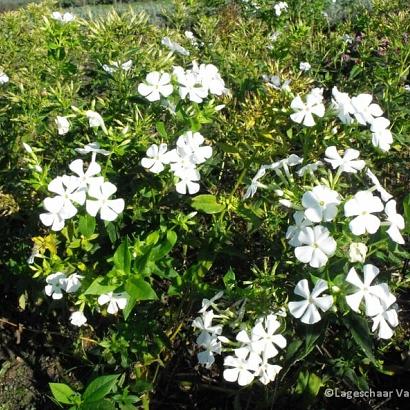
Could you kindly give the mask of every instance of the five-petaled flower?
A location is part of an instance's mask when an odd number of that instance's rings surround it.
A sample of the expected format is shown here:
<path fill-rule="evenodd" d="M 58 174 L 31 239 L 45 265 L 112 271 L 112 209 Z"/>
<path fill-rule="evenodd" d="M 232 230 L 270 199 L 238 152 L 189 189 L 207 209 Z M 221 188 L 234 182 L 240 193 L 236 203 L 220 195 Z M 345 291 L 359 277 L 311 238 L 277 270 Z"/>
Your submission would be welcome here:
<path fill-rule="evenodd" d="M 321 279 L 319 279 L 311 292 L 310 293 L 308 281 L 306 279 L 302 279 L 297 284 L 294 290 L 295 294 L 303 298 L 305 300 L 289 302 L 288 307 L 291 314 L 296 318 L 301 318 L 301 321 L 306 324 L 313 324 L 318 322 L 321 318 L 319 311 L 326 312 L 333 304 L 333 298 L 329 295 L 318 296 L 328 289 L 327 282 Z"/>
<path fill-rule="evenodd" d="M 58 130 L 58 134 L 60 135 L 64 135 L 67 134 L 70 128 L 70 124 L 67 118 L 68 117 L 61 116 L 57 116 L 55 120 L 56 125 Z"/>
<path fill-rule="evenodd" d="M 331 146 L 326 149 L 325 154 L 325 161 L 331 164 L 332 168 L 340 170 L 340 172 L 352 173 L 356 173 L 364 168 L 366 162 L 358 159 L 360 152 L 354 149 L 348 148 L 344 153 L 343 157 L 341 157 L 337 150 L 335 146 Z"/>
<path fill-rule="evenodd" d="M 306 103 L 304 103 L 299 95 L 294 98 L 291 103 L 291 107 L 295 112 L 289 116 L 295 122 L 310 127 L 315 125 L 313 114 L 319 117 L 323 117 L 325 112 L 325 108 L 322 102 L 323 98 L 322 94 L 323 90 L 316 88 L 309 93 L 306 98 Z"/>
<path fill-rule="evenodd" d="M 169 164 L 170 160 L 170 156 L 167 152 L 167 144 L 162 143 L 158 146 L 157 144 L 152 144 L 146 152 L 147 157 L 144 157 L 141 161 L 141 165 L 145 168 L 147 168 L 150 172 L 155 173 L 161 173 L 164 169 L 164 164 Z"/>
<path fill-rule="evenodd" d="M 97 300 L 99 305 L 104 305 L 108 303 L 107 312 L 110 314 L 116 314 L 120 308 L 122 311 L 126 306 L 128 302 L 129 296 L 127 292 L 121 292 L 117 293 L 109 292 L 108 293 L 100 295 Z"/>
<path fill-rule="evenodd" d="M 161 73 L 157 71 L 153 71 L 148 74 L 146 78 L 146 83 L 140 83 L 138 87 L 138 92 L 147 99 L 151 102 L 158 101 L 161 99 L 161 96 L 166 97 L 170 96 L 173 91 L 173 87 L 170 83 L 171 79 L 170 75 L 167 73 Z"/>
<path fill-rule="evenodd" d="M 387 216 L 387 222 L 389 226 L 387 233 L 393 241 L 399 244 L 404 244 L 405 242 L 403 237 L 401 234 L 400 230 L 403 230 L 405 227 L 405 222 L 403 216 L 397 213 L 396 208 L 396 200 L 390 200 L 385 206 L 385 212 Z"/>
<path fill-rule="evenodd" d="M 304 214 L 306 218 L 312 222 L 317 223 L 323 221 L 331 221 L 337 216 L 337 206 L 340 202 L 340 197 L 338 193 L 324 185 L 319 185 L 314 187 L 311 191 L 306 192 L 302 197 L 302 205 L 304 206 L 305 210 Z"/>

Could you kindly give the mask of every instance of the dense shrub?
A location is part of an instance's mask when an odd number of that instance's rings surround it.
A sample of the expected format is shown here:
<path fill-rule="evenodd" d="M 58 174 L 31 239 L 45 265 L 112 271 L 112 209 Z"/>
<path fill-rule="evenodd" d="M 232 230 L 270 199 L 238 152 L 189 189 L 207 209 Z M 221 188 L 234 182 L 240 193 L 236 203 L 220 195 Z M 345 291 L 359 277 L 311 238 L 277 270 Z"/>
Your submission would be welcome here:
<path fill-rule="evenodd" d="M 72 346 L 59 352 L 79 364 L 71 382 L 61 375 L 50 381 L 54 399 L 86 409 L 98 404 L 110 408 L 159 407 L 171 402 L 177 408 L 222 408 L 234 402 L 238 409 L 252 402 L 256 408 L 329 406 L 333 399 L 323 397 L 323 389 L 360 390 L 376 389 L 394 373 L 394 352 L 408 352 L 408 319 L 401 307 L 408 294 L 406 235 L 410 204 L 408 192 L 409 76 L 408 28 L 410 15 L 401 0 L 364 2 L 338 9 L 332 2 L 292 0 L 275 9 L 269 1 L 175 1 L 163 28 L 150 24 L 145 14 L 111 12 L 100 19 L 86 20 L 51 13 L 57 10 L 53 1 L 0 16 L 1 83 L 0 88 L 0 222 L 3 232 L 0 284 L 14 306 L 53 321 L 62 329 L 69 329 Z"/>

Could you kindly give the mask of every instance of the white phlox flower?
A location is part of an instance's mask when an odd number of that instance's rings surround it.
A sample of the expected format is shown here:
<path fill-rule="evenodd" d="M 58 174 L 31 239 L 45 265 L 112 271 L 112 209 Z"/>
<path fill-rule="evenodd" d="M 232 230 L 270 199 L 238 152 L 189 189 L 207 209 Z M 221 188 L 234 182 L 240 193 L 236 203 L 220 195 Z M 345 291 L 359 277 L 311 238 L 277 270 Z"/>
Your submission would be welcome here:
<path fill-rule="evenodd" d="M 86 198 L 86 194 L 83 190 L 79 190 L 80 184 L 80 179 L 74 176 L 63 175 L 55 178 L 50 182 L 48 186 L 48 190 L 53 193 L 57 194 L 63 203 L 63 206 L 62 206 L 67 214 L 71 215 L 70 218 L 76 214 L 77 210 L 73 204 L 73 202 L 83 206 Z"/>
<path fill-rule="evenodd" d="M 102 130 L 107 134 L 107 130 L 103 119 L 101 115 L 97 112 L 91 110 L 87 110 L 85 114 L 89 121 L 89 126 L 92 128 L 96 128 L 101 127 Z"/>
<path fill-rule="evenodd" d="M 295 225 L 290 225 L 287 230 L 286 234 L 286 238 L 291 246 L 296 247 L 301 245 L 301 242 L 297 239 L 300 233 L 305 227 L 313 225 L 309 219 L 305 218 L 305 215 L 303 211 L 297 211 L 293 214 L 293 218 L 295 222 Z"/>
<path fill-rule="evenodd" d="M 390 146 L 393 142 L 393 137 L 391 132 L 388 128 L 390 124 L 389 120 L 383 117 L 379 117 L 374 119 L 372 123 L 370 129 L 372 133 L 372 142 L 373 146 L 378 147 L 383 151 L 386 152 L 390 150 Z"/>
<path fill-rule="evenodd" d="M 317 169 L 321 166 L 323 166 L 323 162 L 319 160 L 313 163 L 307 164 L 300 168 L 299 169 L 297 172 L 298 176 L 302 177 L 306 175 L 307 174 L 312 174 L 317 171 Z"/>
<path fill-rule="evenodd" d="M 242 348 L 243 349 L 235 349 L 235 356 L 229 356 L 225 357 L 224 362 L 224 366 L 227 367 L 223 372 L 223 376 L 226 381 L 233 382 L 237 381 L 240 386 L 244 386 L 250 384 L 254 379 L 257 372 L 258 372 L 261 361 L 260 357 L 256 354 Z"/>
<path fill-rule="evenodd" d="M 315 223 L 323 221 L 331 221 L 337 216 L 337 205 L 340 204 L 340 197 L 338 193 L 324 185 L 319 185 L 314 187 L 311 191 L 305 192 L 302 197 L 302 204 L 305 209 L 304 214 L 306 218 Z"/>
<path fill-rule="evenodd" d="M 353 311 L 358 312 L 363 298 L 365 303 L 365 314 L 368 316 L 373 316 L 381 312 L 382 312 L 382 303 L 385 303 L 393 298 L 395 299 L 393 295 L 389 292 L 388 285 L 384 283 L 375 285 L 370 285 L 379 273 L 379 270 L 375 265 L 367 264 L 363 266 L 364 278 L 363 283 L 356 272 L 355 268 L 351 268 L 346 278 L 346 281 L 354 286 L 358 290 L 354 293 L 346 296 L 346 302 Z"/>
<path fill-rule="evenodd" d="M 183 171 L 177 171 L 173 173 L 180 179 L 176 184 L 176 191 L 181 194 L 184 195 L 188 193 L 192 195 L 198 192 L 200 188 L 198 181 L 200 181 L 200 175 L 198 171 L 195 168 L 191 169 L 187 169 Z"/>
<path fill-rule="evenodd" d="M 101 173 L 101 167 L 96 161 L 91 161 L 86 171 L 84 173 L 84 161 L 80 159 L 76 159 L 69 164 L 69 168 L 73 173 L 77 175 L 78 190 L 87 190 L 88 186 L 94 185 L 95 184 L 99 185 L 99 184 L 103 183 L 103 176 L 95 176 Z"/>
<path fill-rule="evenodd" d="M 280 328 L 280 323 L 277 319 L 276 315 L 270 314 L 263 321 L 259 321 L 253 328 L 251 332 L 252 347 L 255 352 L 261 355 L 266 359 L 274 357 L 279 353 L 276 347 L 277 346 L 282 349 L 286 347 L 287 343 L 285 338 L 280 334 L 274 333 Z"/>
<path fill-rule="evenodd" d="M 311 66 L 309 62 L 302 62 L 299 64 L 299 68 L 302 72 L 306 72 L 310 70 L 311 68 Z"/>
<path fill-rule="evenodd" d="M 130 70 L 131 69 L 133 64 L 132 60 L 127 61 L 123 63 L 117 62 L 112 62 L 108 65 L 109 64 L 104 64 L 102 67 L 104 71 L 110 74 L 112 74 L 120 69 L 126 72 Z"/>
<path fill-rule="evenodd" d="M 366 174 L 372 182 L 373 183 L 375 188 L 379 193 L 383 201 L 387 202 L 394 197 L 383 188 L 378 179 L 370 169 L 366 169 Z"/>
<path fill-rule="evenodd" d="M 163 45 L 173 52 L 179 53 L 180 54 L 184 56 L 189 56 L 190 54 L 190 52 L 176 42 L 171 40 L 168 36 L 162 38 L 161 43 Z"/>
<path fill-rule="evenodd" d="M 117 190 L 116 186 L 109 182 L 103 182 L 105 183 L 90 186 L 88 191 L 88 195 L 93 199 L 87 199 L 86 204 L 86 209 L 89 214 L 95 217 L 99 211 L 101 219 L 108 221 L 114 221 L 123 210 L 125 205 L 123 198 L 113 199 L 109 199 Z"/>
<path fill-rule="evenodd" d="M 403 237 L 400 231 L 405 228 L 405 222 L 403 216 L 397 213 L 396 208 L 396 200 L 390 200 L 385 206 L 385 211 L 387 218 L 387 223 L 389 224 L 389 228 L 387 229 L 387 233 L 393 241 L 399 244 L 404 244 L 405 242 Z"/>
<path fill-rule="evenodd" d="M 399 323 L 397 311 L 393 304 L 395 301 L 391 299 L 386 304 L 382 304 L 383 310 L 372 318 L 373 321 L 372 332 L 375 332 L 378 328 L 378 337 L 381 339 L 390 339 L 393 335 L 393 328 L 397 327 Z"/>
<path fill-rule="evenodd" d="M 202 332 L 196 340 L 196 344 L 206 350 L 200 351 L 202 352 L 197 353 L 198 363 L 204 365 L 208 370 L 215 361 L 214 354 L 221 354 L 222 348 L 221 342 L 218 340 L 218 336 L 206 332 Z"/>
<path fill-rule="evenodd" d="M 336 250 L 336 241 L 331 237 L 328 229 L 320 225 L 317 225 L 313 227 L 306 227 L 298 234 L 298 240 L 301 245 L 295 248 L 295 255 L 297 259 L 304 263 L 309 263 L 310 266 L 316 268 L 320 268 L 326 265 L 328 258 L 334 254 Z"/>
<path fill-rule="evenodd" d="M 211 310 L 209 311 L 204 311 L 201 316 L 196 317 L 193 321 L 192 323 L 192 327 L 201 331 L 201 333 L 205 332 L 214 335 L 221 335 L 222 331 L 222 326 L 220 325 L 213 325 L 212 323 L 215 316 L 214 312 Z"/>
<path fill-rule="evenodd" d="M 251 184 L 248 186 L 246 191 L 243 197 L 244 200 L 254 196 L 258 188 L 266 188 L 266 185 L 263 184 L 259 182 L 259 179 L 265 175 L 266 173 L 266 169 L 269 169 L 269 166 L 263 165 L 262 165 L 256 174 L 251 181 Z"/>
<path fill-rule="evenodd" d="M 366 245 L 363 243 L 361 243 L 354 242 L 350 244 L 349 249 L 349 261 L 352 263 L 357 263 L 355 262 L 364 263 L 365 261 L 368 249 Z"/>
<path fill-rule="evenodd" d="M 60 135 L 64 135 L 68 133 L 70 128 L 70 123 L 67 118 L 68 117 L 61 116 L 57 116 L 55 120 L 56 125 L 58 130 L 58 134 Z"/>
<path fill-rule="evenodd" d="M 191 152 L 191 159 L 194 164 L 201 164 L 203 163 L 212 156 L 212 147 L 204 145 L 202 145 L 204 142 L 204 137 L 198 132 L 187 131 L 187 132 L 180 136 L 177 141 L 177 147 L 182 148 L 183 152 L 187 153 Z"/>
<path fill-rule="evenodd" d="M 323 89 L 318 89 L 316 88 L 309 93 L 306 98 L 306 103 L 304 103 L 299 95 L 294 98 L 291 103 L 291 107 L 295 112 L 289 116 L 295 122 L 310 127 L 315 125 L 313 114 L 319 117 L 323 117 L 325 112 L 325 107 L 322 102 L 323 98 L 319 90 L 323 91 Z"/>
<path fill-rule="evenodd" d="M 53 12 L 51 15 L 52 19 L 53 19 L 60 22 L 64 24 L 68 23 L 74 20 L 75 18 L 75 16 L 71 13 L 67 12 L 63 14 L 60 12 Z"/>
<path fill-rule="evenodd" d="M 331 164 L 332 168 L 340 170 L 340 172 L 352 173 L 356 173 L 364 168 L 365 164 L 365 161 L 359 160 L 360 152 L 354 149 L 349 148 L 345 150 L 343 157 L 341 157 L 337 150 L 335 146 L 331 146 L 326 149 L 325 154 L 325 161 Z"/>
<path fill-rule="evenodd" d="M 277 375 L 282 369 L 282 367 L 277 365 L 273 365 L 269 363 L 267 359 L 263 358 L 258 370 L 257 374 L 256 372 L 256 377 L 258 377 L 260 382 L 265 385 L 266 385 L 275 380 Z"/>
<path fill-rule="evenodd" d="M 129 296 L 127 292 L 121 292 L 117 293 L 109 292 L 108 293 L 100 295 L 97 300 L 99 305 L 104 305 L 108 303 L 107 312 L 110 314 L 116 314 L 120 308 L 122 311 L 126 306 L 128 302 Z"/>
<path fill-rule="evenodd" d="M 352 104 L 350 96 L 346 93 L 340 92 L 335 85 L 332 90 L 332 107 L 337 113 L 338 118 L 340 119 L 343 124 L 351 124 L 353 121 L 352 115 L 354 114 L 355 110 Z"/>
<path fill-rule="evenodd" d="M 83 326 L 87 322 L 87 318 L 86 317 L 82 311 L 76 311 L 72 313 L 70 317 L 70 323 L 75 326 L 79 327 Z"/>
<path fill-rule="evenodd" d="M 171 158 L 167 153 L 167 144 L 162 143 L 158 146 L 157 144 L 153 144 L 148 148 L 146 152 L 146 156 L 141 161 L 141 165 L 148 170 L 153 173 L 161 173 L 164 169 L 164 164 L 169 164 Z"/>
<path fill-rule="evenodd" d="M 68 293 L 75 293 L 81 286 L 81 279 L 85 278 L 83 276 L 73 272 L 68 278 L 64 279 L 63 280 L 63 289 Z"/>
<path fill-rule="evenodd" d="M 106 156 L 107 156 L 111 154 L 112 153 L 108 151 L 100 148 L 100 144 L 96 142 L 91 143 L 87 144 L 82 148 L 76 148 L 75 151 L 76 151 L 82 155 L 85 155 L 91 153 L 92 155 L 96 154 L 100 154 Z"/>
<path fill-rule="evenodd" d="M 321 279 L 319 279 L 312 291 L 310 293 L 308 281 L 306 279 L 302 279 L 297 284 L 294 290 L 295 294 L 302 297 L 305 300 L 288 303 L 288 307 L 291 314 L 296 318 L 300 318 L 303 323 L 308 324 L 314 324 L 321 320 L 319 309 L 323 312 L 327 312 L 333 304 L 333 298 L 329 295 L 318 296 L 328 289 L 327 282 Z"/>
<path fill-rule="evenodd" d="M 171 95 L 173 91 L 173 87 L 171 83 L 171 76 L 167 73 L 161 73 L 157 71 L 154 71 L 149 73 L 146 77 L 146 83 L 140 83 L 138 86 L 138 92 L 147 99 L 151 102 L 158 101 L 161 99 L 161 96 L 165 97 L 165 98 Z"/>
<path fill-rule="evenodd" d="M 198 79 L 202 86 L 211 94 L 219 96 L 223 95 L 226 92 L 225 83 L 220 74 L 218 69 L 215 65 L 211 64 L 201 64 L 196 70 L 196 66 L 193 62 L 193 71 L 197 73 Z"/>
<path fill-rule="evenodd" d="M 47 296 L 51 296 L 53 300 L 54 299 L 57 300 L 62 298 L 63 296 L 63 292 L 65 284 L 66 276 L 63 272 L 57 272 L 48 276 L 47 275 L 46 282 L 47 284 L 44 289 Z"/>
<path fill-rule="evenodd" d="M 380 117 L 383 113 L 383 112 L 379 105 L 372 102 L 373 97 L 369 94 L 361 94 L 351 98 L 351 103 L 354 109 L 354 113 L 353 114 L 356 119 L 361 125 L 372 124 L 372 123 L 376 117 Z"/>
<path fill-rule="evenodd" d="M 275 11 L 276 16 L 280 16 L 282 13 L 282 12 L 287 10 L 288 8 L 288 4 L 285 2 L 281 2 L 283 1 L 276 3 L 273 7 Z"/>
<path fill-rule="evenodd" d="M 199 82 L 198 75 L 192 72 L 187 72 L 182 75 L 178 75 L 179 89 L 179 94 L 182 99 L 188 97 L 190 101 L 198 103 L 202 103 L 204 99 L 208 96 L 208 90 L 206 86 Z"/>
<path fill-rule="evenodd" d="M 74 207 L 67 210 L 63 206 L 65 201 L 60 197 L 56 197 L 52 198 L 48 197 L 43 200 L 43 206 L 47 212 L 39 215 L 41 222 L 46 226 L 50 227 L 54 231 L 59 231 L 63 228 L 65 223 L 65 219 L 69 219 L 75 215 L 78 210 Z"/>
<path fill-rule="evenodd" d="M 290 92 L 290 88 L 289 84 L 291 83 L 291 80 L 286 80 L 282 82 L 279 76 L 275 75 L 267 76 L 269 75 L 263 75 L 262 77 L 265 82 L 266 82 L 268 86 L 276 90 L 280 90 Z"/>
<path fill-rule="evenodd" d="M 202 301 L 202 306 L 198 313 L 203 313 L 209 309 L 210 307 L 214 307 L 215 306 L 215 302 L 221 298 L 223 296 L 224 292 L 222 291 L 220 291 L 210 299 L 209 300 L 205 298 Z"/>
<path fill-rule="evenodd" d="M 374 213 L 383 211 L 384 207 L 380 199 L 372 194 L 370 191 L 360 191 L 355 194 L 353 198 L 347 201 L 344 206 L 344 212 L 346 217 L 356 216 L 350 221 L 349 228 L 354 235 L 361 235 L 366 233 L 373 234 L 380 228 L 380 219 L 372 213 Z"/>
<path fill-rule="evenodd" d="M 9 76 L 0 69 L 0 85 L 3 85 L 9 82 Z"/>

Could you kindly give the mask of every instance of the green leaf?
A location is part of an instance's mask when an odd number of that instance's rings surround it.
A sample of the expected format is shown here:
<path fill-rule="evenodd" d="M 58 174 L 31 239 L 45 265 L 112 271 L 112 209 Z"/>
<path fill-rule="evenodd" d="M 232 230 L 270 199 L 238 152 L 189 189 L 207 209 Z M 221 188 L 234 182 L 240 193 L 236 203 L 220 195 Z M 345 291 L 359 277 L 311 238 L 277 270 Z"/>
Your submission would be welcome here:
<path fill-rule="evenodd" d="M 131 265 L 131 254 L 129 250 L 128 242 L 128 238 L 126 237 L 121 244 L 117 249 L 113 257 L 113 261 L 115 266 L 118 270 L 121 270 L 128 274 L 130 273 Z"/>
<path fill-rule="evenodd" d="M 356 344 L 360 347 L 369 359 L 376 365 L 377 365 L 375 358 L 373 354 L 373 343 L 370 334 L 367 320 L 360 316 L 356 314 L 351 314 L 343 318 L 344 322 L 350 331 Z"/>
<path fill-rule="evenodd" d="M 171 251 L 175 244 L 177 240 L 177 235 L 174 231 L 170 230 L 168 230 L 166 236 L 166 240 L 159 245 L 152 249 L 150 255 L 149 259 L 153 261 L 156 261 L 161 259 L 165 256 Z"/>
<path fill-rule="evenodd" d="M 88 403 L 98 401 L 103 399 L 107 394 L 111 392 L 115 385 L 117 380 L 120 375 L 112 375 L 102 376 L 95 379 L 88 385 L 82 396 L 83 400 Z"/>
<path fill-rule="evenodd" d="M 203 194 L 205 195 L 199 195 L 193 198 L 191 204 L 192 207 L 197 210 L 202 211 L 208 214 L 216 214 L 221 212 L 225 209 L 225 205 L 218 203 L 214 195 Z"/>
<path fill-rule="evenodd" d="M 167 139 L 168 137 L 165 127 L 165 125 L 164 123 L 159 121 L 159 122 L 156 123 L 156 128 L 158 132 L 162 138 Z"/>
<path fill-rule="evenodd" d="M 86 295 L 99 295 L 110 292 L 114 290 L 119 286 L 117 285 L 105 285 L 100 283 L 106 278 L 102 277 L 97 277 L 91 284 L 84 293 Z"/>
<path fill-rule="evenodd" d="M 76 395 L 76 394 L 68 385 L 61 383 L 49 383 L 49 386 L 54 397 L 59 403 L 66 404 L 74 404 L 74 402 L 71 397 Z"/>
<path fill-rule="evenodd" d="M 109 399 L 102 399 L 104 400 L 90 402 L 86 402 L 81 405 L 80 410 L 114 410 L 116 409 L 115 405 L 113 401 Z"/>
<path fill-rule="evenodd" d="M 137 301 L 146 300 L 157 300 L 158 297 L 153 289 L 149 283 L 140 278 L 130 278 L 125 285 L 125 289 L 130 296 L 127 304 L 123 312 L 124 318 L 126 320 L 134 307 Z"/>
<path fill-rule="evenodd" d="M 96 225 L 96 221 L 95 218 L 87 214 L 88 215 L 82 216 L 79 219 L 79 230 L 82 235 L 87 238 L 88 238 L 94 233 Z"/>
<path fill-rule="evenodd" d="M 236 279 L 235 272 L 230 268 L 226 274 L 224 275 L 223 280 L 224 284 L 226 289 L 231 289 L 235 286 L 236 282 Z"/>

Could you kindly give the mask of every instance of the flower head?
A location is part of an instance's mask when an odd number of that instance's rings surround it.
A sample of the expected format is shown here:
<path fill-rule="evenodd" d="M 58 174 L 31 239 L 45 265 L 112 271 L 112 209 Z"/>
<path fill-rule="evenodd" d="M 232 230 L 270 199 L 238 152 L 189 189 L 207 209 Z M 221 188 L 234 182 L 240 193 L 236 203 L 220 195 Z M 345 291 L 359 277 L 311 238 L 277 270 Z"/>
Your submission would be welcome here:
<path fill-rule="evenodd" d="M 343 157 L 341 157 L 337 150 L 335 146 L 331 146 L 326 149 L 325 154 L 325 161 L 331 164 L 333 169 L 340 169 L 341 172 L 352 173 L 356 173 L 364 168 L 366 162 L 358 159 L 360 152 L 354 149 L 348 148 L 344 153 Z"/>
<path fill-rule="evenodd" d="M 295 97 L 291 103 L 291 107 L 295 113 L 291 114 L 290 117 L 294 122 L 310 127 L 315 125 L 313 114 L 319 117 L 323 117 L 325 112 L 325 108 L 322 102 L 323 98 L 321 92 L 323 92 L 323 89 L 318 89 L 316 88 L 309 93 L 306 98 L 306 103 L 304 103 L 299 95 Z"/>
<path fill-rule="evenodd" d="M 370 169 L 366 169 L 366 177 L 367 175 L 374 185 L 374 186 L 379 193 L 383 201 L 386 202 L 390 200 L 390 199 L 394 197 L 383 188 L 378 179 Z"/>
<path fill-rule="evenodd" d="M 64 228 L 64 224 L 65 219 L 69 219 L 74 216 L 77 211 L 75 207 L 73 207 L 75 211 L 71 209 L 68 210 L 63 208 L 64 202 L 60 197 L 56 197 L 52 198 L 47 196 L 43 202 L 44 209 L 49 212 L 41 213 L 39 217 L 41 221 L 45 226 L 49 226 L 54 231 L 59 231 Z"/>
<path fill-rule="evenodd" d="M 167 152 L 167 144 L 159 144 L 161 145 L 152 144 L 146 152 L 147 157 L 144 157 L 141 161 L 141 165 L 148 170 L 153 173 L 161 173 L 164 169 L 164 164 L 168 164 L 170 161 L 170 157 Z"/>
<path fill-rule="evenodd" d="M 67 134 L 70 128 L 70 124 L 67 118 L 68 117 L 57 116 L 55 120 L 56 126 L 57 124 L 58 133 L 59 135 L 63 135 Z"/>
<path fill-rule="evenodd" d="M 99 211 L 101 219 L 108 221 L 112 221 L 116 219 L 121 212 L 123 211 L 125 204 L 123 199 L 109 199 L 117 190 L 116 186 L 109 182 L 105 182 L 103 183 L 90 186 L 88 191 L 88 195 L 95 199 L 88 199 L 86 202 L 86 209 L 89 214 L 95 217 Z"/>
<path fill-rule="evenodd" d="M 393 295 L 390 293 L 386 284 L 370 285 L 379 273 L 379 269 L 375 266 L 367 263 L 363 268 L 364 276 L 364 282 L 361 281 L 355 269 L 356 268 L 351 268 L 346 278 L 346 281 L 353 285 L 358 290 L 354 293 L 346 296 L 346 301 L 352 310 L 359 313 L 359 308 L 362 301 L 364 298 L 365 304 L 365 312 L 367 316 L 374 316 L 382 311 L 382 303 L 385 303 L 393 297 L 395 299 Z"/>
<path fill-rule="evenodd" d="M 227 356 L 224 361 L 224 366 L 228 368 L 224 370 L 223 375 L 224 379 L 230 382 L 235 382 L 237 381 L 240 386 L 244 386 L 250 384 L 254 379 L 256 373 L 258 372 L 261 361 L 260 356 L 254 353 L 250 353 L 247 349 L 235 349 L 235 356 Z"/>
<path fill-rule="evenodd" d="M 75 18 L 75 16 L 71 13 L 67 12 L 63 14 L 60 12 L 53 12 L 51 16 L 53 20 L 59 21 L 64 24 L 68 23 L 74 20 Z"/>
<path fill-rule="evenodd" d="M 88 118 L 90 127 L 95 128 L 101 127 L 104 132 L 107 133 L 107 130 L 103 119 L 101 115 L 97 112 L 91 110 L 87 110 L 89 111 L 86 111 L 86 117 Z"/>
<path fill-rule="evenodd" d="M 177 42 L 173 41 L 168 37 L 163 37 L 161 41 L 161 44 L 165 46 L 173 52 L 176 52 L 184 56 L 189 56 L 190 54 L 191 53 L 179 44 Z"/>
<path fill-rule="evenodd" d="M 405 242 L 399 230 L 403 230 L 405 227 L 405 222 L 403 216 L 397 213 L 396 208 L 396 200 L 390 200 L 385 206 L 385 212 L 387 216 L 387 223 L 389 224 L 389 228 L 387 229 L 387 233 L 393 241 L 400 244 L 404 244 Z"/>
<path fill-rule="evenodd" d="M 0 69 L 0 85 L 3 85 L 9 82 L 9 76 L 6 74 Z"/>
<path fill-rule="evenodd" d="M 351 124 L 353 121 L 352 114 L 354 114 L 355 110 L 352 104 L 350 96 L 346 93 L 340 92 L 335 85 L 332 90 L 332 107 L 336 110 L 338 118 L 340 119 L 342 123 L 347 124 Z"/>
<path fill-rule="evenodd" d="M 84 325 L 87 321 L 87 319 L 83 312 L 81 311 L 76 311 L 72 313 L 70 317 L 70 321 L 72 325 L 80 327 Z"/>
<path fill-rule="evenodd" d="M 63 289 L 68 293 L 75 293 L 81 286 L 81 279 L 85 278 L 83 276 L 73 272 L 68 278 L 64 279 L 63 280 Z"/>
<path fill-rule="evenodd" d="M 205 365 L 205 367 L 209 369 L 215 361 L 214 354 L 221 354 L 222 348 L 221 342 L 220 342 L 215 334 L 210 334 L 206 332 L 202 332 L 197 338 L 196 342 L 199 346 L 205 350 L 198 353 L 197 356 L 199 364 Z"/>
<path fill-rule="evenodd" d="M 51 296 L 53 300 L 54 299 L 57 300 L 62 298 L 63 297 L 63 293 L 62 291 L 64 290 L 65 286 L 66 275 L 61 272 L 57 272 L 48 276 L 47 276 L 46 280 L 47 284 L 45 287 L 45 292 L 47 296 Z"/>
<path fill-rule="evenodd" d="M 373 317 L 372 318 L 373 321 L 372 332 L 376 331 L 378 328 L 378 337 L 382 339 L 389 339 L 393 336 L 393 332 L 392 328 L 396 327 L 399 324 L 397 311 L 393 305 L 394 300 L 389 300 L 386 304 L 382 304 L 382 311 Z"/>
<path fill-rule="evenodd" d="M 288 227 L 286 234 L 286 239 L 288 239 L 290 245 L 294 247 L 300 246 L 301 242 L 299 241 L 298 237 L 301 231 L 306 227 L 312 225 L 311 221 L 305 217 L 304 211 L 297 211 L 293 214 L 293 218 L 296 224 Z"/>
<path fill-rule="evenodd" d="M 170 75 L 167 73 L 161 73 L 157 71 L 149 73 L 146 78 L 146 83 L 140 83 L 138 87 L 138 92 L 143 96 L 148 99 L 148 101 L 152 102 L 160 100 L 161 96 L 166 97 L 170 96 L 173 91 L 173 87 L 170 83 L 171 79 Z"/>
<path fill-rule="evenodd" d="M 299 64 L 299 68 L 302 72 L 306 72 L 310 70 L 311 68 L 311 67 L 310 63 L 306 62 L 302 62 Z"/>
<path fill-rule="evenodd" d="M 307 263 L 312 267 L 319 268 L 327 264 L 328 258 L 333 255 L 336 250 L 336 241 L 331 237 L 328 229 L 320 225 L 317 225 L 313 227 L 306 227 L 298 234 L 298 240 L 301 245 L 295 248 L 295 257 L 302 262 Z"/>
<path fill-rule="evenodd" d="M 340 198 L 338 193 L 324 185 L 319 185 L 314 187 L 311 191 L 306 192 L 302 197 L 302 204 L 305 208 L 304 214 L 306 218 L 315 223 L 323 221 L 332 221 L 335 217 L 337 213 L 337 206 L 340 202 Z"/>
<path fill-rule="evenodd" d="M 364 243 L 360 243 L 354 242 L 350 244 L 349 249 L 349 260 L 352 264 L 353 263 L 357 262 L 364 263 L 366 258 L 368 248 L 367 247 Z"/>
<path fill-rule="evenodd" d="M 100 148 L 100 144 L 98 142 L 94 142 L 92 143 L 87 144 L 82 148 L 76 148 L 75 151 L 76 151 L 82 155 L 86 155 L 87 154 L 92 153 L 92 161 L 95 161 L 96 154 L 100 154 L 106 156 L 112 154 L 108 151 Z"/>
<path fill-rule="evenodd" d="M 393 137 L 391 131 L 387 128 L 390 124 L 389 120 L 383 117 L 375 118 L 371 124 L 371 128 L 370 129 L 372 133 L 372 142 L 373 146 L 378 147 L 383 151 L 386 152 L 390 150 L 390 146 L 393 142 Z"/>
<path fill-rule="evenodd" d="M 108 303 L 107 312 L 110 314 L 116 314 L 120 308 L 122 311 L 126 306 L 128 302 L 129 296 L 127 292 L 123 292 L 117 293 L 110 292 L 105 294 L 100 295 L 97 300 L 99 305 L 104 305 Z"/>
<path fill-rule="evenodd" d="M 361 235 L 366 233 L 374 234 L 379 229 L 380 221 L 378 217 L 372 214 L 374 213 L 383 211 L 384 207 L 380 199 L 368 191 L 360 191 L 355 194 L 353 198 L 347 201 L 344 206 L 344 212 L 346 217 L 355 216 L 355 218 L 350 221 L 349 228 L 354 235 Z"/>
<path fill-rule="evenodd" d="M 351 103 L 354 109 L 354 115 L 356 119 L 361 125 L 372 124 L 375 118 L 381 116 L 383 112 L 379 105 L 372 102 L 373 97 L 369 94 L 361 94 L 357 96 L 351 98 Z"/>
<path fill-rule="evenodd" d="M 329 295 L 318 296 L 328 289 L 326 281 L 319 279 L 311 292 L 310 293 L 308 281 L 306 279 L 302 279 L 297 284 L 294 290 L 295 294 L 305 299 L 301 301 L 291 302 L 288 305 L 290 313 L 296 318 L 301 318 L 301 321 L 306 324 L 313 324 L 318 322 L 321 318 L 319 311 L 325 312 L 333 305 L 333 298 Z"/>
<path fill-rule="evenodd" d="M 103 177 L 99 176 L 95 176 L 101 172 L 101 167 L 96 161 L 91 161 L 86 171 L 84 171 L 84 161 L 80 159 L 76 159 L 69 164 L 69 167 L 72 172 L 77 175 L 78 190 L 86 190 L 90 186 L 96 184 L 101 184 L 103 181 Z"/>

